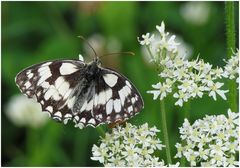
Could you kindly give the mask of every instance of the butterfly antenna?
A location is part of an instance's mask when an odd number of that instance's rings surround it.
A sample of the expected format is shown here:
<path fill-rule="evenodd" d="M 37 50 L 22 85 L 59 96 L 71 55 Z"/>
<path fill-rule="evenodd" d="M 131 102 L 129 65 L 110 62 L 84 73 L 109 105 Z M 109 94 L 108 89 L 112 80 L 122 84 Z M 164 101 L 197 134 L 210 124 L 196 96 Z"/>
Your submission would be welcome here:
<path fill-rule="evenodd" d="M 116 53 L 112 53 L 106 54 L 99 56 L 99 58 L 102 57 L 112 55 L 120 55 L 121 54 L 134 55 L 132 56 L 136 55 L 132 52 L 118 52 Z"/>
<path fill-rule="evenodd" d="M 95 58 L 97 58 L 97 53 L 96 52 L 89 42 L 82 36 L 76 36 L 78 37 L 87 43 L 87 44 L 93 51 L 95 55 Z"/>

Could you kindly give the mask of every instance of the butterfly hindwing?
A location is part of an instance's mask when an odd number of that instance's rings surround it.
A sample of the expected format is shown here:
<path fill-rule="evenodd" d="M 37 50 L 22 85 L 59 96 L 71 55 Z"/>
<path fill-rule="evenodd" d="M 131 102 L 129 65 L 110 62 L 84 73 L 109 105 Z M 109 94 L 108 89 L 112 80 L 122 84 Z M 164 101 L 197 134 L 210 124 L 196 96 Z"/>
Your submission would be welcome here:
<path fill-rule="evenodd" d="M 118 121 L 124 121 L 130 118 L 140 111 L 143 107 L 143 101 L 139 93 L 135 87 L 127 78 L 111 69 L 107 69 L 101 68 L 100 74 L 94 81 L 92 85 L 95 85 L 95 87 L 91 87 L 91 91 L 85 103 L 82 108 L 78 114 L 75 118 L 75 122 L 78 123 L 78 126 L 81 127 L 88 125 L 94 126 L 94 127 L 102 123 L 114 123 Z"/>

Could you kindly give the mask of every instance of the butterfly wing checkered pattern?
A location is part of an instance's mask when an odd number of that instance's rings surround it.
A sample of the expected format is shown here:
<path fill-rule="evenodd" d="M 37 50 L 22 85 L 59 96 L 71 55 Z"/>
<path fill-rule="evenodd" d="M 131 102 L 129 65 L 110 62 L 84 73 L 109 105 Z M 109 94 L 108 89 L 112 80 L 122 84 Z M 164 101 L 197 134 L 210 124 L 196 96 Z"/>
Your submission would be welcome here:
<path fill-rule="evenodd" d="M 91 70 L 93 64 L 85 64 L 84 62 L 77 60 L 61 60 L 57 61 L 46 62 L 29 67 L 18 74 L 16 78 L 16 82 L 21 91 L 30 98 L 35 98 L 41 105 L 43 111 L 47 111 L 54 120 L 62 121 L 66 124 L 71 118 L 75 122 L 75 126 L 81 128 L 89 125 L 94 127 L 104 123 L 113 123 L 119 121 L 124 121 L 130 118 L 139 112 L 143 107 L 143 101 L 140 94 L 132 83 L 127 78 L 113 70 L 102 68 L 97 66 Z"/>
<path fill-rule="evenodd" d="M 21 91 L 30 98 L 36 99 L 38 103 L 40 103 L 43 111 L 47 111 L 54 120 L 61 121 L 65 121 L 65 122 L 73 116 L 72 112 L 71 107 L 74 102 L 71 98 L 75 91 L 80 79 L 82 74 L 81 72 L 84 66 L 83 62 L 71 60 L 63 60 L 57 61 L 46 62 L 31 66 L 31 67 L 27 68 L 18 74 L 15 79 L 18 86 Z"/>
<path fill-rule="evenodd" d="M 84 104 L 80 112 L 75 116 L 74 121 L 80 128 L 86 125 L 96 126 L 102 123 L 114 123 L 118 121 L 124 121 L 130 118 L 138 113 L 143 107 L 143 101 L 141 96 L 134 85 L 124 76 L 114 71 L 115 70 L 101 68 L 101 72 L 96 81 L 92 86 L 91 92 L 90 96 L 86 99 Z"/>

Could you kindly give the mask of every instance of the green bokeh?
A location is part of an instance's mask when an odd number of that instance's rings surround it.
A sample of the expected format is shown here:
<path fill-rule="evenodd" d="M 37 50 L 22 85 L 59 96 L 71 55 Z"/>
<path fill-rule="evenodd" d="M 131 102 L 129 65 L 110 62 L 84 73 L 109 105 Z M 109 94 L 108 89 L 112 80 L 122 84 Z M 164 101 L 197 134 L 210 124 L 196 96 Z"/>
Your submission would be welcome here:
<path fill-rule="evenodd" d="M 142 94 L 145 104 L 145 108 L 138 115 L 129 121 L 137 125 L 148 122 L 151 127 L 155 125 L 161 130 L 160 110 L 159 101 L 152 101 L 152 95 L 146 94 L 146 91 L 150 89 L 152 84 L 157 83 L 157 76 L 154 68 L 145 62 L 143 58 L 140 45 L 136 38 L 147 32 L 155 31 L 155 25 L 159 25 L 163 19 L 168 31 L 181 36 L 186 43 L 190 44 L 193 49 L 192 59 L 196 58 L 199 53 L 202 58 L 215 66 L 221 66 L 225 63 L 221 60 L 226 58 L 226 45 L 224 13 L 224 2 L 207 2 L 210 7 L 210 14 L 207 22 L 203 25 L 194 25 L 185 21 L 180 14 L 180 8 L 187 2 L 2 2 L 2 166 L 100 166 L 98 162 L 90 161 L 92 144 L 97 143 L 99 135 L 95 128 L 86 128 L 82 130 L 76 129 L 73 124 L 59 124 L 49 119 L 48 123 L 42 128 L 34 129 L 27 127 L 17 127 L 11 123 L 5 115 L 4 108 L 10 97 L 20 92 L 15 85 L 14 78 L 19 71 L 28 66 L 48 60 L 59 59 L 76 59 L 79 53 L 83 52 L 83 42 L 76 38 L 80 34 L 87 38 L 94 34 L 100 34 L 107 39 L 110 37 L 114 37 L 119 40 L 122 45 L 121 51 L 133 51 L 136 56 L 113 56 L 114 58 L 104 58 L 103 63 L 108 62 L 106 66 L 111 68 L 115 68 L 130 79 Z M 204 98 L 191 101 L 190 110 L 191 121 L 203 117 L 207 114 L 218 114 L 226 112 L 228 107 L 227 102 L 220 98 L 216 102 L 204 95 Z M 176 151 L 174 145 L 179 139 L 178 128 L 182 123 L 184 118 L 183 111 L 185 107 L 181 108 L 174 106 L 174 100 L 170 97 L 166 99 L 167 118 L 172 156 Z M 165 153 L 157 152 L 158 155 L 165 160 Z M 161 132 L 160 135 L 161 140 L 163 140 Z"/>

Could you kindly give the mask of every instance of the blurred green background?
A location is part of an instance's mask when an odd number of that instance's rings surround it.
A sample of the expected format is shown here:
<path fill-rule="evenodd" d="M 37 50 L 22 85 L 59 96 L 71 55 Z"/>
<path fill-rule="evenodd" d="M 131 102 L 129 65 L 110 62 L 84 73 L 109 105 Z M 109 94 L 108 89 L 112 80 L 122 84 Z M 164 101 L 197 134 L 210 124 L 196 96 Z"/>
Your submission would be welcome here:
<path fill-rule="evenodd" d="M 166 30 L 180 37 L 188 47 L 192 59 L 196 58 L 199 53 L 201 58 L 216 66 L 224 65 L 222 59 L 226 58 L 226 46 L 224 10 L 224 2 L 192 2 L 197 4 L 189 4 L 190 2 L 2 2 L 2 110 L 2 166 L 101 166 L 96 162 L 90 160 L 92 145 L 98 141 L 100 135 L 95 128 L 76 129 L 73 124 L 62 125 L 50 119 L 43 126 L 36 128 L 25 126 L 20 127 L 11 122 L 5 113 L 6 106 L 11 96 L 21 93 L 13 81 L 17 73 L 28 66 L 48 60 L 59 59 L 77 59 L 80 53 L 84 55 L 85 59 L 90 60 L 92 53 L 86 48 L 84 43 L 77 36 L 82 35 L 91 41 L 99 54 L 123 51 L 133 51 L 136 56 L 109 56 L 102 59 L 104 67 L 114 68 L 129 78 L 136 86 L 142 94 L 146 108 L 128 122 L 138 125 L 148 122 L 151 127 L 155 125 L 161 130 L 159 101 L 152 101 L 152 96 L 145 92 L 151 89 L 151 85 L 157 83 L 157 75 L 153 67 L 144 59 L 141 47 L 137 40 L 142 34 L 155 31 L 155 27 L 165 20 Z M 172 156 L 176 154 L 175 143 L 179 140 L 178 127 L 182 124 L 184 117 L 183 109 L 189 109 L 191 122 L 206 115 L 226 113 L 228 104 L 220 98 L 216 102 L 204 95 L 204 99 L 193 100 L 182 108 L 174 106 L 174 100 L 169 96 L 166 101 L 167 118 Z M 189 9 L 200 4 L 204 7 L 198 15 L 190 12 L 200 11 Z M 157 155 L 165 160 L 165 152 L 158 152 Z M 236 21 L 238 26 L 238 5 L 236 1 Z M 158 136 L 163 140 L 161 132 Z"/>

